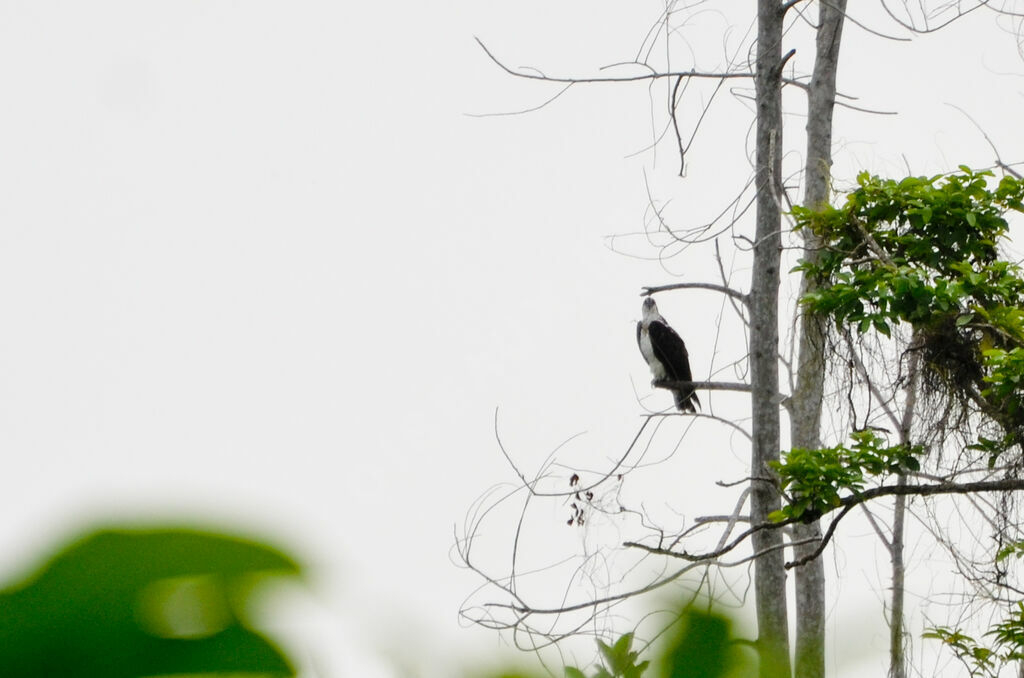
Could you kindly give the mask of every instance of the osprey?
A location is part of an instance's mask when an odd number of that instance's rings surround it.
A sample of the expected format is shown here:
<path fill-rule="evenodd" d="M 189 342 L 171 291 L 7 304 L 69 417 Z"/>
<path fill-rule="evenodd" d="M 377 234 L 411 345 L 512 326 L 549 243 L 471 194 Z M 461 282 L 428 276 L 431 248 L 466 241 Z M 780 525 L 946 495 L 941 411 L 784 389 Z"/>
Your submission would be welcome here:
<path fill-rule="evenodd" d="M 642 355 L 652 371 L 654 382 L 665 381 L 693 381 L 685 343 L 660 314 L 653 298 L 648 296 L 643 303 L 642 319 L 637 325 L 637 339 Z M 692 387 L 683 389 L 672 389 L 677 410 L 695 412 L 700 403 Z"/>

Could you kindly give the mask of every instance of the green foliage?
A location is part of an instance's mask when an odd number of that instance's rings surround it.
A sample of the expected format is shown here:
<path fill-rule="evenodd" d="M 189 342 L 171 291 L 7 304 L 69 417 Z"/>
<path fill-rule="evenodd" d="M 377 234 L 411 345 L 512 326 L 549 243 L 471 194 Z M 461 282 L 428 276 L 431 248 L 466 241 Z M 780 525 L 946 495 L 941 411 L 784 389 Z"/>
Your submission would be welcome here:
<path fill-rule="evenodd" d="M 723 616 L 689 608 L 684 614 L 681 627 L 676 635 L 670 642 L 662 663 L 660 675 L 664 678 L 718 678 L 727 675 L 734 663 L 734 650 L 730 644 L 731 632 L 729 620 Z"/>
<path fill-rule="evenodd" d="M 960 661 L 965 664 L 971 676 L 984 676 L 994 678 L 998 675 L 997 654 L 991 649 L 979 644 L 975 639 L 962 633 L 960 630 L 943 627 L 937 627 L 931 629 L 923 634 L 923 638 L 938 639 L 951 649 Z"/>
<path fill-rule="evenodd" d="M 0 675 L 23 678 L 71 676 L 78 678 L 131 678 L 156 675 L 252 673 L 269 676 L 292 676 L 295 672 L 285 655 L 269 641 L 246 626 L 243 620 L 244 606 L 251 595 L 255 577 L 270 575 L 298 576 L 299 565 L 282 553 L 262 544 L 217 534 L 183 529 L 140 530 L 102 530 L 83 537 L 63 548 L 25 580 L 0 591 Z"/>
<path fill-rule="evenodd" d="M 686 607 L 680 613 L 679 620 L 659 654 L 654 659 L 659 678 L 735 678 L 757 675 L 757 670 L 741 661 L 729 619 L 717 613 Z M 611 645 L 598 641 L 603 663 L 589 678 L 640 678 L 650 666 L 650 661 L 639 661 L 639 654 L 632 650 L 633 634 L 628 632 Z M 587 674 L 578 668 L 566 667 L 565 678 L 588 678 Z"/>
<path fill-rule="evenodd" d="M 614 644 L 609 645 L 600 640 L 596 641 L 603 660 L 603 666 L 598 666 L 591 678 L 640 678 L 649 665 L 649 661 L 642 661 L 638 663 L 639 653 L 632 650 L 633 633 L 625 633 Z M 571 667 L 565 667 L 565 678 L 587 678 L 586 674 L 577 668 Z"/>
<path fill-rule="evenodd" d="M 990 468 L 1007 449 L 1024 441 L 1024 273 L 1018 265 L 998 259 L 998 246 L 1008 231 L 1007 212 L 1024 212 L 1024 181 L 1004 176 L 994 187 L 992 174 L 961 166 L 958 173 L 932 177 L 911 177 L 896 181 L 860 174 L 857 187 L 842 206 L 815 211 L 797 207 L 793 213 L 799 228 L 811 230 L 823 247 L 797 267 L 819 284 L 800 301 L 808 311 L 827 317 L 838 326 L 889 336 L 901 328 L 915 338 L 910 350 L 919 351 L 927 371 L 926 387 L 979 410 L 1002 428 L 1002 436 L 980 437 L 967 448 L 986 454 Z M 792 450 L 776 468 L 791 498 L 790 504 L 771 516 L 777 520 L 816 514 L 839 505 L 841 491 L 860 492 L 868 476 L 916 469 L 919 448 L 885 447 L 872 432 L 854 433 L 854 445 L 815 450 Z M 925 636 L 945 643 L 975 676 L 996 676 L 1004 664 L 1024 658 L 1024 603 L 1018 604 L 1014 612 L 987 633 L 991 647 L 953 628 L 932 628 Z M 997 553 L 997 561 L 1024 554 L 1024 544 L 1011 544 Z"/>
<path fill-rule="evenodd" d="M 605 663 L 605 667 L 601 667 L 599 671 L 595 674 L 596 678 L 639 678 L 649 665 L 648 661 L 637 662 L 639 654 L 631 649 L 633 634 L 628 632 L 622 636 L 611 647 L 598 639 L 598 645 Z"/>
<path fill-rule="evenodd" d="M 787 505 L 768 516 L 774 521 L 816 517 L 840 505 L 842 491 L 854 493 L 862 490 L 868 478 L 920 469 L 916 456 L 923 453 L 923 447 L 902 445 L 888 446 L 880 436 L 870 429 L 851 433 L 852 445 L 839 444 L 830 448 L 816 449 L 795 448 L 785 453 L 781 462 L 768 462 L 780 477 L 780 487 L 788 499 Z"/>
<path fill-rule="evenodd" d="M 988 455 L 988 467 L 993 469 L 1000 455 L 1016 443 L 1017 439 L 1016 435 L 1008 433 L 1001 437 L 994 439 L 983 436 L 979 436 L 976 442 L 967 446 L 967 449 L 979 451 Z"/>
<path fill-rule="evenodd" d="M 1013 555 L 1017 560 L 1024 556 L 1024 542 L 1015 542 L 1005 546 L 998 551 L 995 559 L 997 563 L 1001 562 Z"/>
<path fill-rule="evenodd" d="M 804 261 L 796 268 L 817 278 L 824 285 L 801 300 L 809 310 L 830 316 L 838 324 L 850 323 L 862 333 L 872 329 L 888 336 L 892 327 L 902 321 L 917 326 L 933 324 L 937 318 L 954 314 L 957 327 L 984 325 L 984 315 L 995 308 L 1016 309 L 1024 298 L 1024 281 L 1018 266 L 997 259 L 997 243 L 1007 232 L 1006 210 L 1023 211 L 1024 183 L 1008 176 L 994 190 L 987 188 L 990 174 L 961 167 L 961 173 L 934 177 L 911 177 L 898 181 L 881 179 L 864 173 L 858 176 L 859 188 L 850 194 L 844 206 L 816 211 L 797 206 L 793 212 L 798 227 L 812 230 L 827 245 L 816 262 Z M 1018 311 L 1012 334 L 1024 338 Z M 983 318 L 974 318 L 980 310 Z"/>
<path fill-rule="evenodd" d="M 800 301 L 811 312 L 829 317 L 838 326 L 855 327 L 859 333 L 876 332 L 889 337 L 901 324 L 910 328 L 929 372 L 927 384 L 966 405 L 979 408 L 1006 432 L 1004 440 L 987 439 L 968 447 L 987 453 L 990 466 L 995 464 L 1001 453 L 1024 438 L 1024 277 L 1018 265 L 998 259 L 997 246 L 1007 233 L 1006 212 L 1024 212 L 1024 181 L 1005 176 L 992 188 L 992 174 L 961 167 L 958 173 L 932 177 L 912 177 L 896 181 L 863 174 L 843 206 L 814 211 L 803 208 L 793 209 L 798 227 L 811 230 L 823 243 L 819 254 L 796 267 L 820 284 Z"/>
<path fill-rule="evenodd" d="M 986 635 L 992 636 L 996 645 L 1001 651 L 1000 657 L 1004 662 L 1024 660 L 1024 602 L 1018 602 L 1010 616 L 992 628 Z"/>
<path fill-rule="evenodd" d="M 983 379 L 989 386 L 982 391 L 984 396 L 994 398 L 1004 402 L 1011 413 L 1015 413 L 1019 403 L 1015 397 L 1024 379 L 1024 347 L 1016 347 L 1010 350 L 996 349 L 990 349 L 984 352 L 985 365 L 989 371 Z"/>
<path fill-rule="evenodd" d="M 924 634 L 925 638 L 938 639 L 951 649 L 954 653 L 965 665 L 972 676 L 983 676 L 994 678 L 998 676 L 1002 667 L 1009 663 L 1024 660 L 1024 602 L 1018 602 L 1007 617 L 984 634 L 992 639 L 991 648 L 956 629 L 941 627 L 933 628 Z"/>

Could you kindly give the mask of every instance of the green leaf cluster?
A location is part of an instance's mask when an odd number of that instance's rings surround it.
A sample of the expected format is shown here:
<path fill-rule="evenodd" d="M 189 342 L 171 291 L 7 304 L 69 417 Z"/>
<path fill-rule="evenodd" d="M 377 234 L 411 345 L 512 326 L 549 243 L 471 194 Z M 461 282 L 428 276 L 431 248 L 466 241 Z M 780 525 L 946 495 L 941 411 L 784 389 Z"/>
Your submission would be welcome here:
<path fill-rule="evenodd" d="M 1021 405 L 1018 394 L 1024 381 L 1024 347 L 1016 347 L 1009 350 L 995 348 L 984 351 L 983 355 L 987 373 L 983 378 L 988 386 L 983 390 L 982 395 L 986 397 L 996 399 L 1004 403 L 1006 410 L 1011 413 L 1017 413 Z"/>
<path fill-rule="evenodd" d="M 1011 556 L 1013 556 L 1017 559 L 1024 557 L 1024 542 L 1015 542 L 1005 546 L 998 551 L 995 559 L 997 563 L 1004 561 Z"/>
<path fill-rule="evenodd" d="M 924 453 L 921 446 L 889 445 L 874 431 L 869 429 L 851 433 L 852 445 L 841 444 L 821 449 L 795 448 L 784 453 L 781 462 L 768 462 L 779 476 L 781 488 L 788 501 L 783 508 L 769 515 L 770 519 L 777 522 L 789 519 L 812 519 L 840 505 L 842 492 L 856 493 L 862 490 L 869 478 L 919 469 L 918 455 Z"/>
<path fill-rule="evenodd" d="M 1000 656 L 1005 662 L 1024 660 L 1024 602 L 1018 602 L 1014 610 L 1008 617 L 984 634 L 992 637 L 1000 653 Z"/>
<path fill-rule="evenodd" d="M 984 676 L 988 678 L 997 678 L 1003 665 L 1024 660 L 1024 602 L 1017 602 L 1008 616 L 983 635 L 992 638 L 990 646 L 964 633 L 959 629 L 940 627 L 930 629 L 922 635 L 926 638 L 941 640 L 965 664 L 971 676 Z"/>
<path fill-rule="evenodd" d="M 967 449 L 983 452 L 988 455 L 988 467 L 993 469 L 1000 455 L 1016 443 L 1018 437 L 1013 433 L 1008 433 L 998 438 L 989 438 L 980 434 L 976 442 L 967 446 Z"/>
<path fill-rule="evenodd" d="M 994 650 L 978 643 L 978 641 L 956 629 L 945 627 L 937 627 L 931 629 L 923 634 L 924 638 L 935 639 L 939 640 L 952 650 L 959 660 L 965 664 L 971 676 L 985 676 L 989 678 L 996 678 L 999 672 L 998 655 Z"/>
<path fill-rule="evenodd" d="M 798 228 L 810 229 L 825 245 L 816 258 L 803 261 L 796 268 L 818 279 L 820 286 L 801 300 L 809 310 L 831 317 L 838 324 L 853 324 L 861 333 L 873 329 L 889 337 L 892 327 L 903 321 L 916 326 L 933 324 L 939 316 L 955 315 L 957 327 L 985 323 L 984 315 L 997 308 L 1018 309 L 1024 296 L 1024 279 L 1018 266 L 997 259 L 997 245 L 1009 227 L 1004 216 L 1008 210 L 1024 211 L 1024 182 L 1005 176 L 993 190 L 988 187 L 991 174 L 961 167 L 959 173 L 929 177 L 910 177 L 900 180 L 883 179 L 864 173 L 858 176 L 858 188 L 848 195 L 845 205 L 817 210 L 798 207 L 792 211 Z M 1024 338 L 1018 318 L 1015 335 Z"/>
<path fill-rule="evenodd" d="M 759 673 L 750 662 L 745 661 L 732 634 L 732 625 L 728 618 L 718 613 L 687 606 L 679 613 L 678 622 L 667 636 L 661 651 L 654 658 L 654 664 L 646 660 L 641 661 L 637 652 L 632 649 L 633 633 L 622 635 L 612 646 L 598 640 L 603 665 L 597 667 L 590 678 L 640 678 L 648 668 L 655 668 L 659 678 L 738 678 L 742 676 L 783 674 L 764 667 Z M 565 678 L 589 678 L 582 670 L 566 666 Z"/>
<path fill-rule="evenodd" d="M 613 645 L 609 645 L 600 640 L 596 641 L 603 659 L 604 665 L 598 667 L 591 678 L 640 678 L 649 665 L 649 661 L 638 661 L 639 653 L 632 650 L 633 633 L 625 633 Z M 565 678 L 588 678 L 581 670 L 573 667 L 565 667 Z"/>

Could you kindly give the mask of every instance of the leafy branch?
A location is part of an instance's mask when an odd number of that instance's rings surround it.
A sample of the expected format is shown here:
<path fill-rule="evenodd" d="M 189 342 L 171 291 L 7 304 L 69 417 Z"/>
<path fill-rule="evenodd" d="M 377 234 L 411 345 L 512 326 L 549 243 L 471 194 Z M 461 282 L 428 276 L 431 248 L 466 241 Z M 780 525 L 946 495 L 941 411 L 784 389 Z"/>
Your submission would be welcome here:
<path fill-rule="evenodd" d="M 817 517 L 841 505 L 843 501 L 840 493 L 844 490 L 851 494 L 858 494 L 863 491 L 868 476 L 879 476 L 919 470 L 920 466 L 916 457 L 924 453 L 923 447 L 903 445 L 885 446 L 881 437 L 871 429 L 851 433 L 853 443 L 850 447 L 841 443 L 832 447 L 812 450 L 795 448 L 785 453 L 781 461 L 768 463 L 779 476 L 781 489 L 788 499 L 786 506 L 768 516 L 775 522 L 790 519 L 800 519 L 806 514 Z"/>

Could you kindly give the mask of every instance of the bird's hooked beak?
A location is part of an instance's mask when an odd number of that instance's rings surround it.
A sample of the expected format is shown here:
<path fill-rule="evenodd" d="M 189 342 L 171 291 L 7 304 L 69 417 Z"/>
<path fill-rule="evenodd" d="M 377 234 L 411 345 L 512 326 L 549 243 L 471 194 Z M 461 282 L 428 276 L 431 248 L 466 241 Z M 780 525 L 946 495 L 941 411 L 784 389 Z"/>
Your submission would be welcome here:
<path fill-rule="evenodd" d="M 643 302 L 642 310 L 645 316 L 650 315 L 655 315 L 658 313 L 656 303 L 653 297 L 647 297 Z"/>

